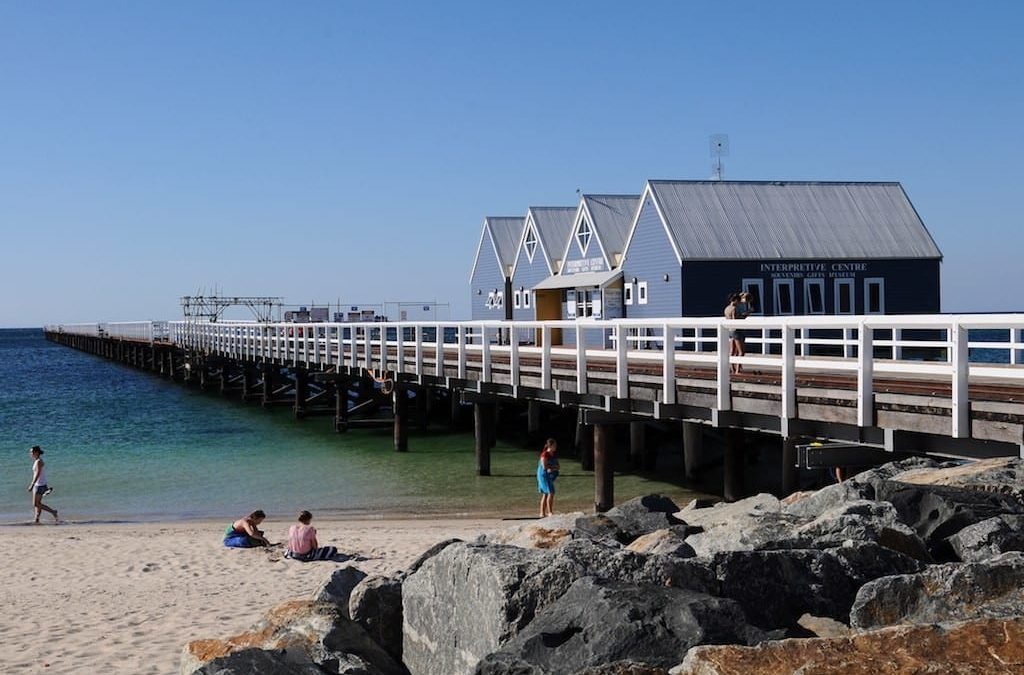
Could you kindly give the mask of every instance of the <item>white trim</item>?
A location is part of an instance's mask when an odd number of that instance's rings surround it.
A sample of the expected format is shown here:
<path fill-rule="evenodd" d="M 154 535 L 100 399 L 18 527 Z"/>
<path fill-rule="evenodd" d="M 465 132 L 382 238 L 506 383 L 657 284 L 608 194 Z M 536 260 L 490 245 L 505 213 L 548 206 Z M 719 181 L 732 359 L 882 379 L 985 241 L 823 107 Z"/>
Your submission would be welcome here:
<path fill-rule="evenodd" d="M 576 227 L 574 233 L 574 238 L 581 257 L 586 258 L 590 243 L 593 238 L 593 227 L 589 219 L 583 218 Z M 584 230 L 584 225 L 586 229 Z"/>
<path fill-rule="evenodd" d="M 637 305 L 644 305 L 648 304 L 649 295 L 648 290 L 648 282 L 646 281 L 639 281 L 637 285 Z"/>
<path fill-rule="evenodd" d="M 748 293 L 750 287 L 756 287 L 759 306 L 757 312 L 751 312 L 750 315 L 755 316 L 763 316 L 765 313 L 765 303 L 764 284 L 762 278 L 743 278 L 741 282 L 741 289 Z"/>
<path fill-rule="evenodd" d="M 529 289 L 525 289 L 522 293 L 523 308 L 527 309 L 531 308 L 531 296 L 533 291 Z"/>
<path fill-rule="evenodd" d="M 851 278 L 836 278 L 834 281 L 834 302 L 835 302 L 833 314 L 838 315 L 851 315 L 855 313 L 856 306 L 855 283 L 855 279 Z M 849 312 L 841 312 L 840 293 L 840 286 L 847 286 L 849 289 Z"/>
<path fill-rule="evenodd" d="M 825 314 L 825 278 L 805 278 L 803 283 L 804 289 L 804 313 L 810 315 Z M 819 311 L 813 311 L 813 305 L 810 290 L 812 286 L 817 286 L 819 289 L 820 306 Z"/>
<path fill-rule="evenodd" d="M 591 228 L 592 236 L 596 236 L 601 250 L 601 254 L 606 266 L 609 271 L 615 268 L 605 249 L 597 228 L 595 226 L 594 219 L 587 204 L 587 200 L 592 197 L 601 195 L 582 195 L 577 209 L 577 213 L 573 220 L 573 225 L 569 233 L 563 252 L 557 273 L 562 275 L 567 261 L 568 261 L 569 253 L 575 240 L 575 234 L 580 223 L 583 218 L 587 220 Z"/>
<path fill-rule="evenodd" d="M 624 305 L 633 306 L 633 292 L 634 286 L 632 282 L 624 282 L 623 293 L 623 299 Z"/>
<path fill-rule="evenodd" d="M 537 236 L 539 247 L 543 253 L 547 271 L 552 274 L 551 259 L 544 245 L 543 240 L 539 235 L 533 214 L 533 207 L 530 207 L 524 220 L 524 226 L 516 252 L 515 257 L 509 279 L 514 280 L 520 258 L 520 254 L 523 248 L 525 239 L 525 234 L 528 227 L 532 226 Z M 527 260 L 532 266 L 533 260 Z"/>
<path fill-rule="evenodd" d="M 521 305 L 521 295 L 520 291 L 516 288 L 513 295 L 514 300 L 513 301 L 513 305 L 514 309 L 520 309 Z"/>
<path fill-rule="evenodd" d="M 681 268 L 682 260 L 681 252 L 675 239 L 668 227 L 667 222 L 660 206 L 651 186 L 651 181 L 647 181 L 640 197 L 627 240 L 623 248 L 621 269 L 627 258 L 629 249 L 641 214 L 647 197 L 650 196 L 653 205 L 661 221 L 663 228 L 677 258 L 677 262 Z"/>
<path fill-rule="evenodd" d="M 523 245 L 529 261 L 532 265 L 535 252 L 540 244 L 536 229 L 532 223 L 525 228 L 524 233 Z M 531 253 L 529 246 L 529 237 L 532 233 L 533 237 L 533 250 Z"/>
<path fill-rule="evenodd" d="M 795 300 L 795 285 L 793 279 L 773 279 L 773 314 L 776 316 L 791 316 L 796 314 Z M 790 306 L 790 312 L 785 312 L 780 311 L 780 296 L 779 289 L 785 286 L 789 288 Z"/>
<path fill-rule="evenodd" d="M 863 288 L 864 292 L 864 315 L 870 315 L 885 314 L 885 279 L 881 277 L 864 278 Z M 879 287 L 879 311 L 870 311 L 869 302 L 870 304 L 870 295 L 869 288 L 871 284 L 877 284 Z"/>

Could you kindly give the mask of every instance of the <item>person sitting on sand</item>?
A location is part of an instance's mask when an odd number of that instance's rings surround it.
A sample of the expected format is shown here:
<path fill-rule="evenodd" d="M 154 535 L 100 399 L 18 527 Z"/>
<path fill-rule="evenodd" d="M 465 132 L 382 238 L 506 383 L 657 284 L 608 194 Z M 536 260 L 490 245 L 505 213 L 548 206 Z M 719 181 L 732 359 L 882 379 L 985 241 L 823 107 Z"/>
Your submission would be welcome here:
<path fill-rule="evenodd" d="M 540 503 L 540 512 L 539 517 L 544 518 L 553 514 L 553 509 L 555 490 L 555 481 L 559 474 L 559 463 L 557 457 L 557 442 L 552 438 L 548 438 L 540 455 L 537 471 L 538 490 L 541 494 Z"/>
<path fill-rule="evenodd" d="M 258 527 L 267 516 L 262 510 L 256 510 L 247 516 L 236 521 L 226 529 L 223 542 L 225 547 L 242 548 L 248 548 L 271 545 Z"/>
<path fill-rule="evenodd" d="M 28 488 L 33 497 L 34 523 L 39 524 L 42 510 L 52 514 L 55 524 L 58 520 L 58 511 L 43 504 L 42 497 L 52 492 L 47 483 L 45 464 L 41 458 L 44 452 L 39 445 L 31 447 L 29 451 L 33 459 L 32 480 Z"/>
<path fill-rule="evenodd" d="M 298 523 L 289 527 L 287 548 L 285 557 L 301 561 L 330 560 L 334 559 L 337 553 L 337 548 L 333 546 L 320 547 L 317 538 L 317 531 L 310 523 L 313 515 L 308 511 L 304 510 L 298 514 Z"/>

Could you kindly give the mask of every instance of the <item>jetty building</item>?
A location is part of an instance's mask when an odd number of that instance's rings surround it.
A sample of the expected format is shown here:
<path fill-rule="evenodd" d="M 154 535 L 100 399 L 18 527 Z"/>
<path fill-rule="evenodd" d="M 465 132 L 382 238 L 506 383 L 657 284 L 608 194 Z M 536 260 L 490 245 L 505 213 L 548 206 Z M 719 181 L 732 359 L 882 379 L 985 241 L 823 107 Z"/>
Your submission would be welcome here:
<path fill-rule="evenodd" d="M 505 300 L 511 295 L 511 279 L 516 255 L 525 224 L 524 217 L 508 217 L 488 216 L 484 220 L 470 276 L 471 298 L 471 319 L 476 320 L 512 320 L 512 305 Z"/>

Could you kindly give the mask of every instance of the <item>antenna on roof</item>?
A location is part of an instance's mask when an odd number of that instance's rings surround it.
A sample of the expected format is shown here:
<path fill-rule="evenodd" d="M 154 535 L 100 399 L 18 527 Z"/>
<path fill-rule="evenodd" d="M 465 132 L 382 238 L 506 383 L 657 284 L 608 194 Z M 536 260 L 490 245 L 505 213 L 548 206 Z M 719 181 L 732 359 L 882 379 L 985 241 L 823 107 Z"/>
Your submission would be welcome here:
<path fill-rule="evenodd" d="M 722 162 L 722 158 L 729 155 L 729 138 L 727 134 L 713 134 L 709 136 L 710 155 L 714 161 L 712 164 L 713 176 L 715 180 L 723 180 L 724 176 L 724 166 Z"/>

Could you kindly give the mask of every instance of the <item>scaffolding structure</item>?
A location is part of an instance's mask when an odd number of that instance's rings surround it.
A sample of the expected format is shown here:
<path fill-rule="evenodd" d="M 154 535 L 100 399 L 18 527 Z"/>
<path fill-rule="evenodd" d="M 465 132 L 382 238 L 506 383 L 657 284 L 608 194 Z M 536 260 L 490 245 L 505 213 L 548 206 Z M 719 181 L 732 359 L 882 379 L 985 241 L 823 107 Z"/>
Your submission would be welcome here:
<path fill-rule="evenodd" d="M 283 298 L 274 296 L 226 296 L 210 295 L 181 296 L 181 304 L 184 316 L 186 320 L 204 319 L 210 322 L 216 322 L 223 314 L 225 310 L 231 307 L 245 307 L 250 310 L 258 322 L 271 322 L 275 320 L 275 315 L 279 317 L 281 308 L 283 304 Z"/>

